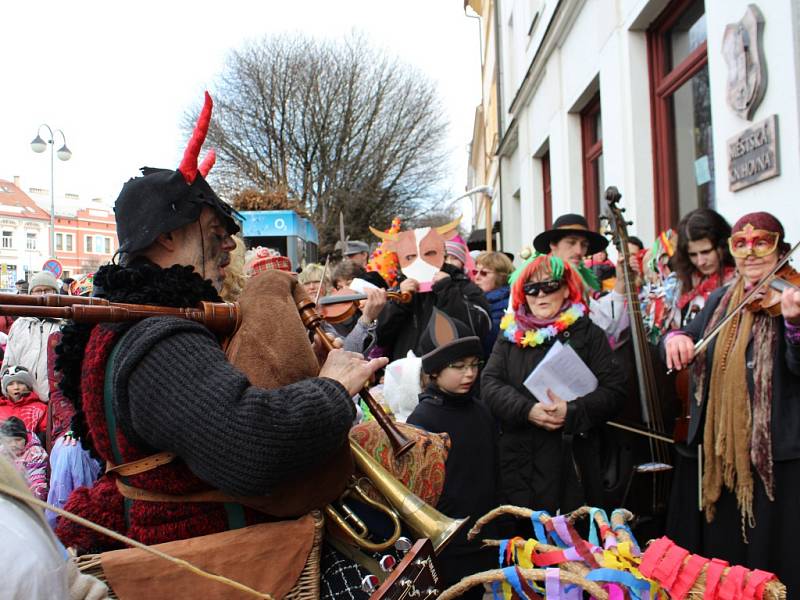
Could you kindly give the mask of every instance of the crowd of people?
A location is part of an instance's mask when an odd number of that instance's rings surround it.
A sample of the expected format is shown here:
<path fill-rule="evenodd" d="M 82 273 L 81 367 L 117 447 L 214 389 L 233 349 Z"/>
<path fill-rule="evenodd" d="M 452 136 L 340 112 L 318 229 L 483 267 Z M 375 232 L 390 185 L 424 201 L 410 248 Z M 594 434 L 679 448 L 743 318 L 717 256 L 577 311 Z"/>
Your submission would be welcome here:
<path fill-rule="evenodd" d="M 120 258 L 68 289 L 116 302 L 186 308 L 205 302 L 233 301 L 267 270 L 288 271 L 318 305 L 350 303 L 354 311 L 324 327 L 337 347 L 321 359 L 318 374 L 271 388 L 256 386 L 228 360 L 217 337 L 200 323 L 175 317 L 155 317 L 134 322 L 92 324 L 25 316 L 8 323 L 1 374 L 0 433 L 3 454 L 25 479 L 34 496 L 150 545 L 274 521 L 240 499 L 269 496 L 337 452 L 347 441 L 350 428 L 370 415 L 357 396 L 367 379 L 397 420 L 450 439 L 443 486 L 436 509 L 450 517 L 473 519 L 504 503 L 564 513 L 584 505 L 605 506 L 604 461 L 610 441 L 606 426 L 634 403 L 629 384 L 642 375 L 616 351 L 631 342 L 631 297 L 639 299 L 649 344 L 668 369 L 689 371 L 690 431 L 670 455 L 674 469 L 665 525 L 667 535 L 692 552 L 775 573 L 793 590 L 800 590 L 792 552 L 800 527 L 791 515 L 799 500 L 800 440 L 800 278 L 788 264 L 779 271 L 782 288 L 761 286 L 741 309 L 742 300 L 789 251 L 780 220 L 762 211 L 743 216 L 732 226 L 711 208 L 696 209 L 649 245 L 631 237 L 627 263 L 609 261 L 608 242 L 579 215 L 563 215 L 518 253 L 469 251 L 453 224 L 383 235 L 384 248 L 394 248 L 400 268 L 390 282 L 371 264 L 369 243 L 351 240 L 341 247 L 339 261 L 305 265 L 295 273 L 288 259 L 262 247 L 245 253 L 234 211 L 208 186 L 196 143 L 178 169 L 148 169 L 125 184 L 115 206 Z M 322 596 L 333 598 L 363 597 L 362 582 L 369 568 L 334 544 L 322 544 Z M 69 547 L 80 555 L 118 548 L 119 544 L 68 519 L 48 514 L 43 544 Z M 495 564 L 496 558 L 461 532 L 440 555 L 445 585 Z M 575 368 L 536 388 L 536 375 L 561 352 Z M 28 281 L 30 295 L 66 292 L 51 273 L 41 272 Z M 594 379 L 590 390 L 571 395 L 570 379 L 582 368 Z M 529 524 L 500 523 L 506 536 L 530 535 Z M 702 354 L 695 356 L 695 343 L 719 327 L 719 334 Z M 283 358 L 292 362 L 320 344 L 309 337 L 308 347 Z M 382 374 L 405 359 L 401 380 Z M 270 325 L 279 339 L 287 324 L 275 319 Z M 626 289 L 624 271 L 634 273 L 633 289 Z"/>

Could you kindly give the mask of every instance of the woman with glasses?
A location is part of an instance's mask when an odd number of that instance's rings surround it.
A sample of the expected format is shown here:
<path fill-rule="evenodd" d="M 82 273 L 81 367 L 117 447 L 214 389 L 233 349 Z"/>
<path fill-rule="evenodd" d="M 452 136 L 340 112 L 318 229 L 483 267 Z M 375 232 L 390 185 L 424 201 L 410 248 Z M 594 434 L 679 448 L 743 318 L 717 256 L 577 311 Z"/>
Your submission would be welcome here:
<path fill-rule="evenodd" d="M 504 317 L 500 335 L 482 375 L 481 397 L 501 426 L 499 448 L 501 500 L 505 503 L 563 513 L 585 504 L 600 506 L 603 502 L 600 456 L 600 426 L 619 412 L 625 401 L 625 376 L 614 360 L 605 333 L 588 318 L 581 278 L 567 262 L 553 255 L 540 255 L 525 266 L 511 286 L 511 312 Z M 568 402 L 548 389 L 545 397 L 536 397 L 523 385 L 526 379 L 545 357 L 556 341 L 570 346 L 598 380 L 597 389 Z"/>
<path fill-rule="evenodd" d="M 744 215 L 734 226 L 728 243 L 738 271 L 732 282 L 710 294 L 702 311 L 683 329 L 671 333 L 664 339 L 667 366 L 681 370 L 691 363 L 691 415 L 687 443 L 678 449 L 694 458 L 679 462 L 670 505 L 667 534 L 690 551 L 775 573 L 786 584 L 789 599 L 800 596 L 800 577 L 795 546 L 800 536 L 800 519 L 795 515 L 800 504 L 800 290 L 800 275 L 787 265 L 777 274 L 789 283 L 782 293 L 768 286 L 757 293 L 757 298 L 742 310 L 734 311 L 745 295 L 769 272 L 789 250 L 781 223 L 770 213 L 760 212 Z M 730 314 L 731 318 L 702 354 L 694 357 L 694 343 L 717 327 Z"/>
<path fill-rule="evenodd" d="M 499 332 L 500 322 L 507 308 L 510 291 L 508 280 L 509 276 L 513 270 L 513 263 L 505 254 L 498 252 L 483 252 L 476 258 L 476 267 L 473 272 L 473 279 L 476 284 L 483 292 L 489 306 L 492 325 L 490 332 L 483 340 L 485 355 L 489 356 L 494 345 Z"/>
<path fill-rule="evenodd" d="M 475 519 L 497 506 L 496 493 L 495 429 L 491 416 L 475 395 L 474 386 L 483 363 L 481 341 L 466 324 L 435 308 L 432 316 L 421 336 L 422 368 L 427 380 L 424 390 L 419 397 L 419 403 L 406 422 L 432 432 L 448 434 L 452 444 L 445 467 L 445 483 L 436 509 L 453 518 L 471 517 Z M 496 564 L 495 551 L 482 549 L 478 540 L 468 543 L 465 536 L 470 526 L 464 526 L 439 557 L 446 587 L 456 584 L 464 576 L 492 568 Z M 479 599 L 482 595 L 481 590 L 476 588 L 464 597 Z"/>

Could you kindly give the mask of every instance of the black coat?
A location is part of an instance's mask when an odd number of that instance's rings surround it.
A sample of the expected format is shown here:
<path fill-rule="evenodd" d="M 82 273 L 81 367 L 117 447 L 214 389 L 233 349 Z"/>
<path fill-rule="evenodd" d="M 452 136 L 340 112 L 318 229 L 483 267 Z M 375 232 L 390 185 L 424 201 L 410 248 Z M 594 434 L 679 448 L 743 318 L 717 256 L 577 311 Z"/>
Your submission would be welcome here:
<path fill-rule="evenodd" d="M 496 567 L 496 550 L 482 549 L 480 540 L 466 541 L 466 533 L 478 518 L 497 506 L 496 495 L 496 429 L 489 411 L 470 394 L 455 395 L 442 392 L 436 385 L 429 385 L 419 397 L 419 403 L 406 421 L 431 432 L 448 433 L 452 444 L 445 466 L 445 481 L 442 493 L 436 508 L 445 515 L 454 518 L 470 517 L 469 522 L 463 526 L 439 557 L 446 585 L 454 585 L 465 576 Z M 491 529 L 482 531 L 484 537 L 495 537 Z"/>
<path fill-rule="evenodd" d="M 441 279 L 433 284 L 431 292 L 414 294 L 412 301 L 406 304 L 395 302 L 388 303 L 379 317 L 376 333 L 376 344 L 387 349 L 387 355 L 391 361 L 406 357 L 408 350 L 413 350 L 419 357 L 422 353 L 418 346 L 421 335 L 428 323 L 435 307 L 452 317 L 461 321 L 471 327 L 476 336 L 483 338 L 489 333 L 491 325 L 488 305 L 481 289 L 469 280 L 463 271 L 445 263 L 441 269 L 451 276 Z"/>
<path fill-rule="evenodd" d="M 800 346 L 788 343 L 786 339 L 784 321 L 782 317 L 774 317 L 777 321 L 778 348 L 773 363 L 771 428 L 773 461 L 800 459 Z M 707 403 L 712 361 L 717 337 L 709 345 L 704 354 L 706 365 L 704 395 L 700 404 L 690 400 L 690 422 L 686 446 L 678 446 L 679 451 L 695 455 L 697 444 L 702 442 L 705 414 Z M 716 290 L 709 296 L 703 309 L 682 331 L 696 341 L 702 337 L 712 316 L 728 287 L 726 286 Z M 751 399 L 754 392 L 754 385 L 752 367 L 748 367 L 746 374 L 747 383 Z M 753 345 L 751 339 L 746 350 L 746 365 L 753 365 Z M 694 399 L 695 381 L 692 379 L 689 398 Z M 665 337 L 660 346 L 663 357 L 665 350 Z"/>
<path fill-rule="evenodd" d="M 605 333 L 585 316 L 557 337 L 563 343 L 569 343 L 598 379 L 599 384 L 596 390 L 569 403 L 564 427 L 555 431 L 548 431 L 528 422 L 528 413 L 538 400 L 522 385 L 524 381 L 551 348 L 553 341 L 531 348 L 522 348 L 500 336 L 484 370 L 481 381 L 481 397 L 501 425 L 499 447 L 501 500 L 515 505 L 547 510 L 553 514 L 558 508 L 565 512 L 586 503 L 599 506 L 603 502 L 599 426 L 619 413 L 626 400 L 625 374 L 613 358 Z"/>

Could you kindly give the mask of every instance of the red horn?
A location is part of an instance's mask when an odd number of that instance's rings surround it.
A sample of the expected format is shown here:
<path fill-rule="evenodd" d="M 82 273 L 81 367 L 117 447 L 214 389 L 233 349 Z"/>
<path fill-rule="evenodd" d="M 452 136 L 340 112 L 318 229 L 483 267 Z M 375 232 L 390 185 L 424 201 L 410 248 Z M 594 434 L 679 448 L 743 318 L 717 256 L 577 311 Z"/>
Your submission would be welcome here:
<path fill-rule="evenodd" d="M 213 102 L 207 90 L 205 93 L 204 105 L 199 117 L 193 133 L 184 153 L 184 157 L 178 169 L 183 175 L 187 183 L 191 185 L 195 180 L 198 170 L 197 161 L 200 150 L 205 140 L 210 123 Z"/>
<path fill-rule="evenodd" d="M 206 156 L 200 165 L 198 170 L 201 175 L 206 178 L 209 172 L 213 167 L 215 163 L 216 159 L 216 153 L 214 149 L 211 149 Z"/>

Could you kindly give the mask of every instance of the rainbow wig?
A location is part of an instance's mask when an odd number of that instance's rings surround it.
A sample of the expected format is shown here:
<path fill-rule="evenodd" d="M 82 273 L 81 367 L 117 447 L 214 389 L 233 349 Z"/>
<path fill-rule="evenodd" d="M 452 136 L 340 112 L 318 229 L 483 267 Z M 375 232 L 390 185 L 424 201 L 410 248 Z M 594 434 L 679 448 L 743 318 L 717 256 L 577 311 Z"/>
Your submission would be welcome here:
<path fill-rule="evenodd" d="M 588 309 L 583 293 L 584 287 L 582 280 L 569 263 L 551 254 L 540 254 L 525 265 L 513 283 L 511 289 L 511 307 L 515 311 L 525 303 L 525 294 L 522 287 L 535 276 L 539 276 L 544 280 L 550 279 L 559 281 L 564 280 L 569 288 L 569 301 L 574 304 L 582 304 Z"/>

